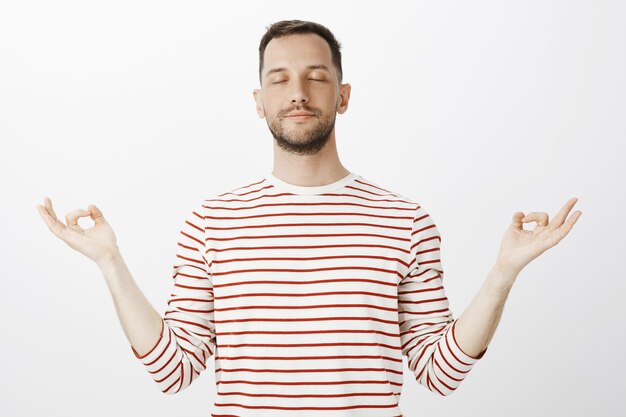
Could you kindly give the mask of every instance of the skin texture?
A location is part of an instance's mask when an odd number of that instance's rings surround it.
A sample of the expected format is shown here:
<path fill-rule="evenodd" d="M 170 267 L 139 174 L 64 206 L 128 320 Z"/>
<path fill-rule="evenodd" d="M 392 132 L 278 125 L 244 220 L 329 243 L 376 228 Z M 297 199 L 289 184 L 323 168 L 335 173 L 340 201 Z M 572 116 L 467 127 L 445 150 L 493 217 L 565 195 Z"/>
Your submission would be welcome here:
<path fill-rule="evenodd" d="M 463 313 L 458 319 L 455 328 L 456 337 L 460 348 L 467 354 L 474 357 L 482 357 L 494 334 L 502 314 L 504 305 L 510 291 L 520 272 L 526 265 L 557 244 L 570 232 L 582 213 L 579 209 L 567 217 L 578 199 L 574 197 L 569 199 L 550 222 L 547 212 L 533 212 L 526 215 L 522 212 L 514 213 L 510 224 L 503 237 L 496 262 L 473 300 Z M 522 224 L 537 222 L 533 229 L 525 230 Z"/>
<path fill-rule="evenodd" d="M 317 186 L 332 183 L 348 175 L 350 171 L 341 164 L 337 152 L 335 137 L 335 121 L 337 113 L 342 114 L 347 111 L 351 88 L 350 84 L 341 84 L 338 79 L 338 72 L 333 64 L 330 47 L 323 38 L 315 34 L 296 34 L 272 39 L 265 49 L 261 88 L 253 90 L 257 113 L 260 118 L 265 118 L 269 129 L 274 139 L 274 165 L 273 174 L 286 182 L 303 186 Z M 304 111 L 314 114 L 310 118 L 302 120 L 291 119 L 286 116 L 293 111 Z M 323 65 L 328 69 L 317 68 L 313 70 L 308 66 Z M 276 68 L 284 68 L 284 71 L 267 73 Z"/>

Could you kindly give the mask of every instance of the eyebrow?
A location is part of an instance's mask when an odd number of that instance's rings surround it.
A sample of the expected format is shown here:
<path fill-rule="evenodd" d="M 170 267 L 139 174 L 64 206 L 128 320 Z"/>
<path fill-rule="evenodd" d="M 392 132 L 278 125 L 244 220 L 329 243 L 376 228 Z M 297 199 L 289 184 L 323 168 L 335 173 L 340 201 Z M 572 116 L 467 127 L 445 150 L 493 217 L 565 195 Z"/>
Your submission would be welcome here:
<path fill-rule="evenodd" d="M 316 65 L 310 65 L 305 68 L 310 69 L 323 69 L 330 72 L 329 68 L 326 65 L 322 64 L 318 64 Z M 283 67 L 277 67 L 279 68 L 274 68 L 269 70 L 266 72 L 266 76 L 269 76 L 270 74 L 287 70 L 287 68 Z"/>

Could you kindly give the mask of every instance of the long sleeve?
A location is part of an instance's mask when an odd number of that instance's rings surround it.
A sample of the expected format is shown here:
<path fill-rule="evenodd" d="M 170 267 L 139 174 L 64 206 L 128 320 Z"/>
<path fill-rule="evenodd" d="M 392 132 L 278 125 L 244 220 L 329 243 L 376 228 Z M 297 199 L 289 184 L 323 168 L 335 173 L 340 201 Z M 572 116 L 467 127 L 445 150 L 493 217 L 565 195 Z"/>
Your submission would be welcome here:
<path fill-rule="evenodd" d="M 440 234 L 432 218 L 419 204 L 414 214 L 411 236 L 410 261 L 408 271 L 399 284 L 398 291 L 399 324 L 403 355 L 407 356 L 409 369 L 413 371 L 417 382 L 434 392 L 443 395 L 449 395 L 457 388 L 477 361 L 484 355 L 486 349 L 477 357 L 471 357 L 462 351 L 456 341 L 454 333 L 455 320 L 450 309 L 443 284 L 443 270 L 440 252 Z"/>
<path fill-rule="evenodd" d="M 216 346 L 214 320 L 212 280 L 209 267 L 205 257 L 205 248 L 204 207 L 201 205 L 186 216 L 180 231 L 172 274 L 173 287 L 162 322 L 162 328 L 160 337 L 153 348 L 142 357 L 131 347 L 134 354 L 143 364 L 162 392 L 170 395 L 187 388 L 206 367 L 206 361 L 215 351 Z"/>

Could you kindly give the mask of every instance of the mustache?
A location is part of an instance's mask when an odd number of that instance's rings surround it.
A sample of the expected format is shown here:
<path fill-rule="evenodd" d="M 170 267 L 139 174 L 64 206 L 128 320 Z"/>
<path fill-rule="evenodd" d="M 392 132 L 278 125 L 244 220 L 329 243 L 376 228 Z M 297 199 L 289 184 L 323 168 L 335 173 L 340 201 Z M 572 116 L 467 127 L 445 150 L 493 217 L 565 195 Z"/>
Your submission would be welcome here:
<path fill-rule="evenodd" d="M 285 115 L 294 111 L 305 111 L 310 113 L 314 115 L 314 116 L 318 116 L 319 112 L 318 111 L 307 106 L 297 106 L 281 111 L 279 114 L 280 117 L 285 117 Z"/>

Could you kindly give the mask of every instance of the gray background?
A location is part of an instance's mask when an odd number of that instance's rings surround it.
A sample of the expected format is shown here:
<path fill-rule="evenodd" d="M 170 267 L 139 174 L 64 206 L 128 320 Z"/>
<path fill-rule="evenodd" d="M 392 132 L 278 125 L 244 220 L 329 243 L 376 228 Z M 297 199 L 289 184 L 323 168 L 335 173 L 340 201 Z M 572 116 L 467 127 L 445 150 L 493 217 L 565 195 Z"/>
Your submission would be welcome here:
<path fill-rule="evenodd" d="M 619 1 L 509 1 L 387 2 L 337 1 L 158 2 L 4 1 L 0 3 L 0 151 L 2 268 L 0 416 L 208 415 L 214 398 L 214 362 L 189 388 L 175 396 L 163 396 L 134 355 L 118 321 L 108 289 L 96 264 L 52 236 L 34 207 L 49 195 L 59 216 L 94 202 L 101 208 L 115 230 L 120 248 L 136 281 L 157 310 L 163 313 L 171 284 L 170 272 L 180 225 L 187 211 L 203 198 L 246 184 L 272 171 L 272 139 L 264 120 L 257 117 L 251 91 L 258 86 L 258 43 L 268 24 L 283 19 L 315 20 L 331 28 L 343 46 L 344 81 L 353 84 L 349 111 L 336 117 L 339 156 L 346 167 L 379 185 L 420 201 L 441 230 L 445 283 L 453 312 L 458 317 L 473 298 L 494 263 L 502 236 L 515 211 L 541 211 L 553 217 L 569 197 L 577 196 L 582 214 L 570 235 L 523 270 L 510 294 L 500 324 L 486 354 L 451 397 L 439 397 L 418 384 L 406 366 L 401 406 L 406 417 L 436 416 L 621 415 L 625 412 L 624 251 L 624 166 L 626 131 L 626 6 Z"/>

